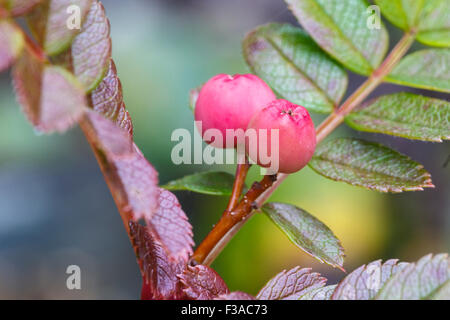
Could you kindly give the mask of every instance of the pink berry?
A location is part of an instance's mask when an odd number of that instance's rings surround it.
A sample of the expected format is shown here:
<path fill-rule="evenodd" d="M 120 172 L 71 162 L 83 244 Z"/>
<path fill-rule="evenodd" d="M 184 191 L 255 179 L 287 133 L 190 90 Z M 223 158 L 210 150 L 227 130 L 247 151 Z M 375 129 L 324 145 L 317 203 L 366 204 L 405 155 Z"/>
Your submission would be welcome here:
<path fill-rule="evenodd" d="M 272 101 L 276 99 L 275 95 L 267 84 L 263 80 L 253 74 L 237 75 L 218 74 L 209 80 L 202 88 L 199 94 L 195 109 L 195 121 L 202 121 L 202 138 L 206 130 L 211 129 L 217 129 L 221 132 L 223 139 L 222 143 L 211 141 L 205 141 L 216 147 L 226 148 L 226 129 L 241 129 L 245 131 L 251 119 L 256 112 L 264 108 Z M 236 147 L 237 139 L 235 139 L 234 144 L 227 147 Z"/>
<path fill-rule="evenodd" d="M 248 129 L 255 129 L 257 138 L 257 153 L 256 157 L 249 152 L 249 144 L 252 141 L 247 138 L 246 149 L 251 159 L 263 167 L 270 167 L 274 164 L 266 163 L 262 163 L 261 155 L 271 155 L 273 146 L 278 146 L 278 171 L 282 173 L 293 173 L 302 169 L 310 160 L 314 153 L 316 145 L 316 136 L 313 122 L 307 110 L 303 107 L 292 103 L 286 100 L 281 99 L 272 102 L 265 108 L 257 113 L 250 122 Z M 272 141 L 271 129 L 278 129 L 278 141 Z M 266 131 L 259 129 L 266 129 L 267 135 L 267 140 L 261 140 L 262 134 Z"/>

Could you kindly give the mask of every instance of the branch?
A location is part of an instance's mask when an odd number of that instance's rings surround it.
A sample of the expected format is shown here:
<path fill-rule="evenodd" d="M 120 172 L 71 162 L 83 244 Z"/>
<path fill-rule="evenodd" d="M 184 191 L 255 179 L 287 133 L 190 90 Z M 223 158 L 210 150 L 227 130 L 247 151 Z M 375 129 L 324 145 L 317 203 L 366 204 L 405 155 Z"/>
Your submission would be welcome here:
<path fill-rule="evenodd" d="M 211 254 L 213 251 L 218 254 L 221 251 L 213 250 L 229 232 L 234 226 L 243 221 L 246 221 L 253 210 L 257 208 L 257 204 L 256 201 L 258 197 L 271 187 L 276 180 L 276 175 L 267 175 L 259 182 L 255 182 L 250 189 L 244 196 L 235 208 L 231 211 L 225 211 L 222 217 L 203 241 L 196 250 L 192 258 L 192 263 L 195 264 L 199 263 L 201 264 L 210 265 L 216 256 L 216 254 Z M 226 244 L 218 246 L 223 248 Z"/>
<path fill-rule="evenodd" d="M 409 30 L 400 40 L 383 62 L 359 88 L 344 102 L 340 108 L 334 110 L 319 126 L 316 131 L 317 143 L 322 141 L 343 122 L 346 115 L 363 102 L 366 97 L 376 88 L 393 69 L 410 48 L 415 38 L 416 30 Z M 231 220 L 224 215 L 217 225 L 216 225 L 196 250 L 193 257 L 194 262 L 202 263 L 210 265 L 232 238 L 249 219 L 255 213 L 254 209 L 261 207 L 278 187 L 289 175 L 287 174 L 278 174 L 267 187 L 256 198 L 252 199 L 253 205 L 241 206 L 242 201 L 236 209 L 245 210 L 244 212 L 239 212 L 240 219 Z M 267 178 L 267 175 L 263 180 Z"/>

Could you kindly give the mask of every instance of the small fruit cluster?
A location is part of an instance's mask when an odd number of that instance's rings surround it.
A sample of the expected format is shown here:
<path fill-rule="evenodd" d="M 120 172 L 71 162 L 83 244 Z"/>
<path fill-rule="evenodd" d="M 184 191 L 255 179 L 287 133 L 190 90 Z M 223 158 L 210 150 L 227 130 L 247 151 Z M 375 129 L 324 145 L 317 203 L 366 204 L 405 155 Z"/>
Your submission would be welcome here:
<path fill-rule="evenodd" d="M 195 121 L 201 121 L 202 138 L 208 129 L 215 129 L 220 131 L 223 136 L 227 136 L 227 130 L 239 130 L 243 131 L 254 130 L 256 134 L 256 153 L 248 152 L 251 146 L 246 136 L 245 147 L 251 160 L 263 167 L 269 167 L 271 163 L 265 163 L 258 155 L 273 152 L 273 147 L 275 142 L 278 149 L 278 171 L 282 173 L 292 173 L 300 170 L 309 162 L 313 155 L 316 145 L 316 138 L 314 124 L 307 110 L 303 107 L 282 99 L 277 100 L 275 95 L 267 84 L 255 75 L 250 74 L 233 76 L 224 74 L 219 74 L 210 79 L 201 89 L 195 108 Z M 277 130 L 277 141 L 271 141 L 272 135 L 262 137 L 261 131 Z M 222 144 L 217 145 L 212 141 L 204 140 L 212 145 L 219 148 L 232 147 L 236 148 L 239 142 L 235 140 L 231 145 Z"/>

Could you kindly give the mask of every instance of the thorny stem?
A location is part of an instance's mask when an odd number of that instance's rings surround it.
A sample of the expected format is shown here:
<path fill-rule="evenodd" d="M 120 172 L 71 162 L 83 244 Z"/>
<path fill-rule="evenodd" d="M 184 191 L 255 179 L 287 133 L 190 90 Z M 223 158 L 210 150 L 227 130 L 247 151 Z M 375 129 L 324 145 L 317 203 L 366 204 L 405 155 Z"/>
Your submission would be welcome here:
<path fill-rule="evenodd" d="M 259 194 L 252 201 L 253 204 L 248 204 L 242 205 L 242 200 L 232 213 L 239 213 L 239 219 L 233 219 L 231 215 L 224 214 L 219 222 L 211 231 L 194 253 L 193 260 L 195 262 L 210 265 L 232 238 L 256 211 L 253 209 L 261 207 L 264 203 L 278 187 L 289 175 L 287 174 L 278 174 L 264 190 L 259 190 Z M 322 141 L 343 122 L 345 116 L 364 101 L 368 96 L 384 79 L 393 69 L 410 48 L 415 38 L 415 30 L 409 30 L 400 40 L 383 62 L 370 76 L 344 103 L 322 122 L 316 130 L 317 144 Z M 255 194 L 254 184 L 247 194 Z M 265 180 L 270 176 L 265 176 L 261 184 Z"/>

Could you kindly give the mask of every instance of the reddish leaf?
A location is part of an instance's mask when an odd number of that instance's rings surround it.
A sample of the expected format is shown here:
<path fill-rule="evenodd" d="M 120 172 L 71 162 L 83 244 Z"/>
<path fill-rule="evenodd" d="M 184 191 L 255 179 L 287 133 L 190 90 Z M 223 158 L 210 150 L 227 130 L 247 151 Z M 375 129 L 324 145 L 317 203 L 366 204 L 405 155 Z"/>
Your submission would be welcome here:
<path fill-rule="evenodd" d="M 0 3 L 1 6 L 5 7 L 10 10 L 12 15 L 15 16 L 20 16 L 25 14 L 29 12 L 35 6 L 39 3 L 43 1 L 43 0 L 6 0 L 2 1 L 7 3 L 6 4 Z"/>
<path fill-rule="evenodd" d="M 80 124 L 84 131 L 88 140 L 92 144 L 105 153 L 109 153 L 112 156 L 123 156 L 132 154 L 134 152 L 134 148 L 132 138 L 128 132 L 118 126 L 110 120 L 95 111 L 87 111 Z"/>
<path fill-rule="evenodd" d="M 141 293 L 141 300 L 151 300 L 153 299 L 153 295 L 152 288 L 149 282 L 144 279 L 142 286 Z"/>
<path fill-rule="evenodd" d="M 383 264 L 378 260 L 358 268 L 345 277 L 336 288 L 331 298 L 333 300 L 368 300 L 373 298 L 383 286 L 388 279 L 397 272 L 405 267 L 409 263 L 397 263 L 399 260 L 393 259 L 387 261 Z"/>
<path fill-rule="evenodd" d="M 160 188 L 159 205 L 158 209 L 152 217 L 147 222 L 147 224 L 154 234 L 168 251 L 169 257 L 177 261 L 183 261 L 185 264 L 193 252 L 192 248 L 194 244 L 193 239 L 192 227 L 181 207 L 175 195 L 168 191 Z"/>
<path fill-rule="evenodd" d="M 73 71 L 76 76 L 84 86 L 87 92 L 90 92 L 97 87 L 97 86 L 104 77 L 110 64 L 111 52 L 110 25 L 105 13 L 103 5 L 97 0 L 93 0 L 91 8 L 87 15 L 81 31 L 75 38 L 72 44 L 71 51 L 72 63 Z"/>
<path fill-rule="evenodd" d="M 19 55 L 22 50 L 24 45 L 24 41 L 22 32 L 16 25 L 9 22 L 9 21 L 4 20 L 0 22 L 0 72 L 8 68 L 15 60 Z"/>
<path fill-rule="evenodd" d="M 91 98 L 92 105 L 94 110 L 102 114 L 107 118 L 115 122 L 120 126 L 132 134 L 133 130 L 133 126 L 130 117 L 123 101 L 122 86 L 117 74 L 116 66 L 113 60 L 111 60 L 109 70 L 105 77 L 95 90 L 92 91 Z"/>
<path fill-rule="evenodd" d="M 310 268 L 301 269 L 300 267 L 296 267 L 288 271 L 284 270 L 269 281 L 260 291 L 257 296 L 257 299 L 262 300 L 296 300 L 310 291 L 322 287 L 326 284 L 326 279 L 317 273 L 312 273 Z"/>
<path fill-rule="evenodd" d="M 377 294 L 375 299 L 380 300 L 426 300 L 430 299 L 445 300 L 450 300 L 450 259 L 447 254 L 435 254 L 437 255 L 428 254 L 415 263 L 410 263 L 399 270 L 388 279 L 385 284 Z"/>
<path fill-rule="evenodd" d="M 78 121 L 86 109 L 86 104 L 84 91 L 78 81 L 67 71 L 60 67 L 51 66 L 46 64 L 30 49 L 26 49 L 13 68 L 13 79 L 17 97 L 25 114 L 38 131 L 49 133 L 56 131 L 62 132 L 66 130 Z"/>
<path fill-rule="evenodd" d="M 215 300 L 256 300 L 256 298 L 251 295 L 244 292 L 237 291 L 235 292 L 231 292 L 231 293 L 218 296 Z"/>
<path fill-rule="evenodd" d="M 178 266 L 169 260 L 165 251 L 157 240 L 149 233 L 147 228 L 135 222 L 130 221 L 129 226 L 131 238 L 142 273 L 144 279 L 144 283 L 142 293 L 142 298 L 149 299 L 175 299 L 177 296 L 177 284 L 178 280 L 176 275 L 178 271 Z"/>
<path fill-rule="evenodd" d="M 222 295 L 230 293 L 223 279 L 212 269 L 203 265 L 198 265 L 194 267 L 188 266 L 179 277 L 181 282 L 182 289 L 188 299 L 195 300 L 210 300 Z"/>
<path fill-rule="evenodd" d="M 337 285 L 329 285 L 327 286 L 314 289 L 307 292 L 298 299 L 300 300 L 330 300 L 331 296 L 333 293 Z"/>
<path fill-rule="evenodd" d="M 46 1 L 35 8 L 27 18 L 29 26 L 35 37 L 46 52 L 47 54 L 52 55 L 58 54 L 68 48 L 74 38 L 81 30 L 75 27 L 73 28 L 68 28 L 68 22 L 71 22 L 71 14 L 66 10 L 75 4 L 80 10 L 80 27 L 91 6 L 91 0 L 53 0 L 51 1 Z"/>
<path fill-rule="evenodd" d="M 140 219 L 150 220 L 158 208 L 159 193 L 157 173 L 150 163 L 144 157 L 135 144 L 134 151 L 131 155 L 123 157 L 113 157 L 109 156 L 96 147 L 94 143 L 93 149 L 117 206 L 122 216 L 127 220 L 132 219 L 136 221 Z"/>

